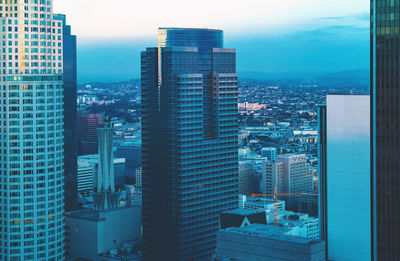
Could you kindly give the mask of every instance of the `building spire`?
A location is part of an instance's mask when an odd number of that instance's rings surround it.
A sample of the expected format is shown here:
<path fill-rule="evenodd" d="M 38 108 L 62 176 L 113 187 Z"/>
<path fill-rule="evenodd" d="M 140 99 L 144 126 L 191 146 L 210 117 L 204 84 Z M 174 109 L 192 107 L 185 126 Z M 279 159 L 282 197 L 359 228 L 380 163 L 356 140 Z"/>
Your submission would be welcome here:
<path fill-rule="evenodd" d="M 106 119 L 106 120 L 98 125 L 97 134 L 98 132 L 98 147 L 99 159 L 98 176 L 96 177 L 96 181 L 94 189 L 94 204 L 96 210 L 104 210 L 112 208 L 116 208 L 118 205 L 118 194 L 115 190 L 114 177 L 113 152 L 112 148 L 113 136 L 113 127 L 110 119 Z"/>

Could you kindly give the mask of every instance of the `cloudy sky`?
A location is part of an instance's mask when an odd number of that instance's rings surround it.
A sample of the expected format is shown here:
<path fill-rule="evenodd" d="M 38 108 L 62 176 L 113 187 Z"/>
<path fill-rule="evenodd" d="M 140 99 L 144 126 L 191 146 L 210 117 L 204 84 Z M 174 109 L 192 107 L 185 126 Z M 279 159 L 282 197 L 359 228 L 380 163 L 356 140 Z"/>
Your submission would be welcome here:
<path fill-rule="evenodd" d="M 61 0 L 54 0 L 54 12 L 67 14 L 68 23 L 72 25 L 73 33 L 78 36 L 78 71 L 80 81 L 93 81 L 124 80 L 138 77 L 140 68 L 139 52 L 146 47 L 156 45 L 157 28 L 163 26 L 198 27 L 219 28 L 224 30 L 225 46 L 237 49 L 239 73 L 253 72 L 272 73 L 309 72 L 333 72 L 347 70 L 367 69 L 369 56 L 369 0 L 203 0 L 199 1 L 185 0 Z"/>

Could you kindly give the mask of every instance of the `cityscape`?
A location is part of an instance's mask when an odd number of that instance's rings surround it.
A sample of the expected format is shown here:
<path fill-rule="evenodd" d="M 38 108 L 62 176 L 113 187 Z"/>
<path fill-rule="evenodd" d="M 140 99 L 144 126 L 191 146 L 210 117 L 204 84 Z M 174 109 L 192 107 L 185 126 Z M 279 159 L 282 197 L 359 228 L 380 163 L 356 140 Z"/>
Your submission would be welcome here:
<path fill-rule="evenodd" d="M 400 0 L 367 0 L 368 15 L 356 15 L 368 32 L 363 44 L 368 45 L 368 52 L 361 60 L 370 62 L 363 67 L 340 66 L 336 69 L 319 68 L 312 71 L 306 64 L 319 63 L 311 50 L 305 55 L 304 69 L 293 67 L 286 74 L 267 66 L 254 71 L 251 60 L 265 52 L 254 47 L 255 56 L 245 57 L 249 51 L 243 51 L 258 38 L 232 41 L 235 31 L 221 20 L 221 24 L 204 21 L 206 27 L 184 21 L 177 26 L 158 25 L 144 34 L 151 39 L 136 52 L 137 66 L 111 61 L 114 56 L 111 52 L 104 65 L 98 64 L 87 72 L 86 38 L 103 32 L 94 30 L 88 33 L 75 22 L 81 10 L 76 7 L 63 14 L 57 13 L 76 2 L 63 0 L 0 0 L 0 89 L 0 259 L 6 261 L 46 260 L 53 261 L 253 261 L 303 260 L 318 261 L 400 261 L 400 184 L 399 82 Z M 342 17 L 319 18 L 312 15 L 320 24 L 334 20 L 340 33 L 353 34 L 354 41 L 348 47 L 353 53 L 341 54 L 311 30 L 315 48 L 319 48 L 335 63 L 332 53 L 343 58 L 356 59 L 357 26 L 342 25 L 350 19 Z M 225 19 L 240 11 L 215 2 L 215 7 Z M 265 6 L 251 1 L 255 20 L 261 19 L 255 9 L 282 8 L 286 3 Z M 276 67 L 289 56 L 287 50 L 261 59 L 275 59 Z M 114 43 L 115 50 L 130 59 L 131 55 Z M 146 20 L 136 31 L 147 30 Z M 332 13 L 346 12 L 332 8 Z M 91 4 L 82 0 L 83 7 Z M 109 75 L 102 73 L 107 68 Z"/>

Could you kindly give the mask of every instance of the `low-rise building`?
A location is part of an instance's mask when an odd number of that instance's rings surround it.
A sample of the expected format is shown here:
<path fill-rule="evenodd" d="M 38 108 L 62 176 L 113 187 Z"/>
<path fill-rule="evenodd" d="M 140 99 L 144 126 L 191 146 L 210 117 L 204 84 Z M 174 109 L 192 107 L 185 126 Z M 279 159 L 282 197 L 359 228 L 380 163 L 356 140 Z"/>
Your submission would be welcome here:
<path fill-rule="evenodd" d="M 245 261 L 251 260 L 254 261 L 276 261 L 280 260 L 313 261 L 325 261 L 325 245 L 323 241 L 316 239 L 311 239 L 293 236 L 290 228 L 258 224 L 252 224 L 239 228 L 233 227 L 222 230 L 218 233 L 217 241 L 216 254 L 218 261 L 226 261 L 230 260 Z"/>
<path fill-rule="evenodd" d="M 103 260 L 99 255 L 107 253 L 112 250 L 122 248 L 124 242 L 133 241 L 140 243 L 141 237 L 141 205 L 137 205 L 121 208 L 110 209 L 102 211 L 88 210 L 82 210 L 66 213 L 65 221 L 66 235 L 66 253 L 68 258 L 72 260 L 90 260 L 99 261 Z"/>

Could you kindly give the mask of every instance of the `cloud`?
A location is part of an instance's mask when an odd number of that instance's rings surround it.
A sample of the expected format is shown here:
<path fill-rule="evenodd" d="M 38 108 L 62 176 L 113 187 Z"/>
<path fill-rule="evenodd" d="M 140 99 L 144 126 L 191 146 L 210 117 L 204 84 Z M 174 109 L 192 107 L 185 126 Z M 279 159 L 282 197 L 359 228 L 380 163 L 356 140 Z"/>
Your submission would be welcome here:
<path fill-rule="evenodd" d="M 113 38 L 150 37 L 155 36 L 158 26 L 203 27 L 220 28 L 230 34 L 256 33 L 258 31 L 273 33 L 298 30 L 301 25 L 307 24 L 320 17 L 340 17 L 369 11 L 369 1 L 365 0 L 250 0 L 204 0 L 200 1 L 188 0 L 149 0 L 143 1 L 121 0 L 112 1 L 106 0 L 54 0 L 54 12 L 65 13 L 74 33 L 84 38 Z"/>

